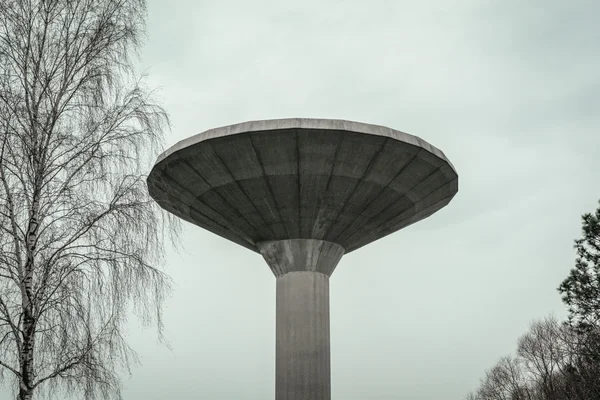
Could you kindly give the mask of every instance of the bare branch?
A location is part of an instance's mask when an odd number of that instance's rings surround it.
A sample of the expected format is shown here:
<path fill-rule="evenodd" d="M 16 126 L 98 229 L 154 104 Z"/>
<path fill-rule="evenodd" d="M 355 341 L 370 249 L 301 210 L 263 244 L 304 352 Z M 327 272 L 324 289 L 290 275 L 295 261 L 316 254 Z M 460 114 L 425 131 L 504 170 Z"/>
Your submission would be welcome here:
<path fill-rule="evenodd" d="M 159 268 L 163 260 L 164 229 L 178 228 L 153 203 L 147 192 L 144 176 L 159 148 L 168 120 L 166 112 L 153 101 L 151 94 L 133 72 L 130 55 L 139 45 L 144 26 L 146 0 L 5 0 L 0 3 L 0 261 L 0 370 L 9 363 L 18 380 L 19 396 L 28 399 L 34 392 L 49 394 L 58 387 L 83 394 L 86 399 L 111 396 L 120 399 L 120 382 L 115 370 L 120 366 L 128 368 L 137 355 L 126 343 L 121 330 L 131 305 L 143 323 L 155 322 L 162 341 L 162 303 L 169 289 L 169 279 Z"/>

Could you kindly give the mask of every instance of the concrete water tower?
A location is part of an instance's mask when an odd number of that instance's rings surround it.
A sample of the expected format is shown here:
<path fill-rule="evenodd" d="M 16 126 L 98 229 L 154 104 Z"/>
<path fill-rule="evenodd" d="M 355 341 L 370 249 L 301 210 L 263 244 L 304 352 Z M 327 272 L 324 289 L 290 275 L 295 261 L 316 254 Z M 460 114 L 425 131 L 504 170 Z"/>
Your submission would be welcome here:
<path fill-rule="evenodd" d="M 441 151 L 418 137 L 384 127 L 341 120 L 311 119 L 281 119 L 248 122 L 209 130 L 179 142 L 160 155 L 147 180 L 150 194 L 161 207 L 179 217 L 262 255 L 276 278 L 276 400 L 329 400 L 331 396 L 330 372 L 329 279 L 342 256 L 361 247 L 429 216 L 448 204 L 458 191 L 458 176 L 453 166 Z"/>

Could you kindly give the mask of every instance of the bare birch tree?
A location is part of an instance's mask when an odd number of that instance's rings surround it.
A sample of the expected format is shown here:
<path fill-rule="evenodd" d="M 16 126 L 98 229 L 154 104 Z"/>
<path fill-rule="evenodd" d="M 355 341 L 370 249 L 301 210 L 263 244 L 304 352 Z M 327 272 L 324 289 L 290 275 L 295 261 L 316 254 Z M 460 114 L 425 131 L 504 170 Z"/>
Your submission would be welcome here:
<path fill-rule="evenodd" d="M 86 398 L 121 398 L 118 368 L 127 368 L 138 359 L 124 339 L 122 327 L 131 306 L 146 324 L 155 322 L 162 339 L 161 305 L 169 288 L 169 279 L 160 269 L 165 233 L 172 233 L 177 223 L 160 212 L 148 196 L 144 175 L 149 169 L 149 157 L 155 155 L 168 122 L 166 112 L 152 100 L 152 95 L 135 76 L 130 55 L 139 48 L 146 16 L 146 0 L 0 0 L 0 382 L 11 382 L 16 398 L 26 400 L 42 392 L 46 398 L 62 393 L 80 393 Z"/>

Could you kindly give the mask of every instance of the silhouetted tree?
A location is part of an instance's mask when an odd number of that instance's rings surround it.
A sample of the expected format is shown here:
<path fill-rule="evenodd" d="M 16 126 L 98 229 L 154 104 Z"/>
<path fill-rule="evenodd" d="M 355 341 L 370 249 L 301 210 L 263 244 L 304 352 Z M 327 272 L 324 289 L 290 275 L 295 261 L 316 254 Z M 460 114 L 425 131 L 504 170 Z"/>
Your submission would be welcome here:
<path fill-rule="evenodd" d="M 600 399 L 600 206 L 593 214 L 589 213 L 582 216 L 582 227 L 583 237 L 574 241 L 577 252 L 576 265 L 558 289 L 569 311 L 569 320 L 561 324 L 553 317 L 532 323 L 529 331 L 519 339 L 516 360 L 509 362 L 510 358 L 501 359 L 497 365 L 485 374 L 477 391 L 468 395 L 467 400 L 585 400 Z M 511 372 L 514 365 L 517 372 Z"/>
<path fill-rule="evenodd" d="M 596 376 L 600 376 L 600 207 L 593 213 L 587 213 L 582 216 L 582 237 L 574 241 L 577 254 L 575 265 L 571 270 L 568 277 L 562 282 L 558 289 L 562 296 L 562 300 L 568 307 L 569 317 L 567 323 L 574 328 L 577 334 L 577 378 L 600 399 L 600 383 Z"/>
<path fill-rule="evenodd" d="M 575 267 L 571 270 L 569 275 L 561 284 L 558 289 L 562 295 L 562 299 L 568 307 L 569 313 L 569 322 L 578 329 L 585 330 L 591 327 L 598 326 L 600 319 L 600 207 L 593 213 L 589 213 L 582 215 L 582 232 L 583 236 L 575 241 L 575 247 L 577 254 Z"/>
<path fill-rule="evenodd" d="M 474 393 L 470 395 L 472 400 L 529 400 L 527 396 L 528 390 L 526 378 L 524 374 L 520 359 L 508 356 L 500 359 L 495 366 L 486 372 L 484 378 L 481 380 L 479 389 Z"/>
<path fill-rule="evenodd" d="M 550 317 L 532 323 L 529 331 L 518 340 L 517 354 L 516 358 L 504 357 L 491 369 L 487 371 L 476 392 L 470 394 L 466 399 L 475 400 L 583 400 L 600 399 L 600 376 L 597 365 L 593 366 L 585 361 L 581 354 L 585 346 L 580 333 L 567 324 L 563 324 L 554 318 Z"/>
<path fill-rule="evenodd" d="M 144 0 L 0 0 L 0 379 L 9 375 L 20 400 L 27 400 L 40 391 L 50 397 L 61 389 L 87 398 L 120 397 L 119 366 L 129 367 L 137 356 L 124 340 L 122 329 L 130 304 L 146 324 L 155 320 L 162 340 L 161 306 L 169 287 L 168 277 L 157 268 L 162 258 L 164 231 L 171 232 L 173 221 L 165 220 L 148 195 L 143 173 L 148 169 L 148 157 L 156 151 L 168 120 L 165 111 L 151 100 L 150 94 L 135 76 L 129 56 L 139 45 L 145 22 L 146 5 Z"/>
<path fill-rule="evenodd" d="M 559 390 L 554 379 L 556 375 L 564 366 L 566 353 L 563 344 L 560 340 L 562 325 L 554 318 L 550 317 L 540 321 L 536 321 L 531 324 L 529 332 L 522 336 L 518 341 L 517 354 L 523 362 L 524 369 L 528 372 L 532 379 L 539 384 L 539 388 L 548 400 L 555 398 Z"/>

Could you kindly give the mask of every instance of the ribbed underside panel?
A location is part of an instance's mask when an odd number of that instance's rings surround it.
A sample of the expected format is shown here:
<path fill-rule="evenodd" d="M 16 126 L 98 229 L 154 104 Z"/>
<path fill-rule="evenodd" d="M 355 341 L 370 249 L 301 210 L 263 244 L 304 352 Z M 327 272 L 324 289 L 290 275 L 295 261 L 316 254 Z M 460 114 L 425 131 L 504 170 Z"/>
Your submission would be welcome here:
<path fill-rule="evenodd" d="M 150 193 L 162 207 L 188 221 L 255 251 L 258 242 L 299 238 L 323 240 L 341 245 L 347 253 L 429 216 L 447 204 L 458 190 L 457 174 L 446 161 L 420 147 L 387 137 L 338 130 L 304 129 L 294 128 L 237 134 L 205 140 L 177 151 L 156 165 L 149 180 Z"/>

